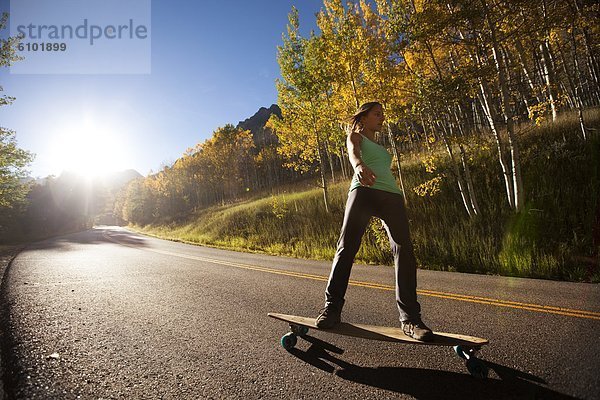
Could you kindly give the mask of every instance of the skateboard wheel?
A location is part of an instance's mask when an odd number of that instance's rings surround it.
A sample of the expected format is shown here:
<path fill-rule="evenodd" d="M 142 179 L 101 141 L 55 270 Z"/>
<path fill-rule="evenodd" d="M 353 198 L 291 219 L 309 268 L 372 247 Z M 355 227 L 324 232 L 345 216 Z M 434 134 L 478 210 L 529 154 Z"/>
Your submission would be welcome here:
<path fill-rule="evenodd" d="M 469 357 L 466 355 L 468 354 L 465 350 L 461 345 L 453 346 L 454 350 L 459 357 L 465 359 L 466 361 Z"/>
<path fill-rule="evenodd" d="M 478 379 L 484 379 L 488 377 L 489 368 L 486 366 L 484 362 L 476 358 L 471 358 L 467 360 L 466 365 L 469 372 L 472 376 Z"/>
<path fill-rule="evenodd" d="M 294 333 L 298 336 L 304 336 L 308 333 L 309 329 L 309 328 L 304 326 L 298 325 L 290 325 L 291 331 Z"/>
<path fill-rule="evenodd" d="M 297 337 L 295 333 L 291 332 L 281 337 L 281 343 L 282 347 L 287 350 L 291 350 L 296 345 L 297 341 Z"/>

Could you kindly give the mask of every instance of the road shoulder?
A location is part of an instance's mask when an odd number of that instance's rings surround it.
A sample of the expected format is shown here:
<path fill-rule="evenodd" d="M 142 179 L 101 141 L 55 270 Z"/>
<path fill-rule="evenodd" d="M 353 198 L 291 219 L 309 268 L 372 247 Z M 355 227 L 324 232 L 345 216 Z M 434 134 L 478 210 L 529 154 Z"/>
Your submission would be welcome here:
<path fill-rule="evenodd" d="M 10 264 L 25 246 L 0 245 L 0 288 L 2 288 L 2 284 L 6 272 Z M 4 380 L 3 382 L 5 368 L 2 356 L 2 352 L 0 350 L 0 400 L 5 399 L 4 384 Z M 6 336 L 8 333 L 3 331 L 1 327 L 8 327 L 3 322 L 0 326 L 0 343 L 4 343 L 7 339 Z M 5 304 L 0 304 L 0 321 L 6 317 L 4 314 L 5 308 Z M 1 348 L 4 348 L 3 344 Z M 0 299 L 2 299 L 1 295 Z"/>

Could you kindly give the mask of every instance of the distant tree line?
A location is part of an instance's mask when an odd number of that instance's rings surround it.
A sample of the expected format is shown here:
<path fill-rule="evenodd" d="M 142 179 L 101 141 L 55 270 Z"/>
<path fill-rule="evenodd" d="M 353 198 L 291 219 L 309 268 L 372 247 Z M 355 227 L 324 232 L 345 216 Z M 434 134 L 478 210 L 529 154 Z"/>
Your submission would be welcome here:
<path fill-rule="evenodd" d="M 216 204 L 220 204 L 254 194 L 258 191 L 272 189 L 284 183 L 300 179 L 301 175 L 285 167 L 285 160 L 277 151 L 277 143 L 256 144 L 250 131 L 229 124 L 216 130 L 210 138 L 190 149 L 172 165 L 166 166 L 159 172 L 131 182 L 119 195 L 115 204 L 115 214 L 120 216 L 126 221 L 139 224 L 146 224 L 157 221 L 167 221 L 188 216 L 190 212 Z"/>
<path fill-rule="evenodd" d="M 20 184 L 23 194 L 20 199 L 0 208 L 0 243 L 4 242 L 11 243 L 36 240 L 67 233 L 79 231 L 90 228 L 95 224 L 121 224 L 125 221 L 113 214 L 113 206 L 115 201 L 116 189 L 104 183 L 99 179 L 91 179 L 79 176 L 75 173 L 63 172 L 59 177 L 50 176 L 38 181 L 28 180 Z M 2 195 L 4 201 L 7 197 Z"/>

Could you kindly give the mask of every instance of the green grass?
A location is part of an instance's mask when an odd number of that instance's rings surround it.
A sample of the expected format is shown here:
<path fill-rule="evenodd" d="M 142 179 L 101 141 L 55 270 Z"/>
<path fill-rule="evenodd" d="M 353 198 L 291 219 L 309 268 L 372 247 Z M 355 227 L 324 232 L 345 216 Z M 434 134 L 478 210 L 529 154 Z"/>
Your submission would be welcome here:
<path fill-rule="evenodd" d="M 594 282 L 600 281 L 600 265 L 591 239 L 600 190 L 600 141 L 596 133 L 586 142 L 581 141 L 576 118 L 571 116 L 521 133 L 520 140 L 523 177 L 527 200 L 525 209 L 517 215 L 508 208 L 495 147 L 490 144 L 469 152 L 471 170 L 482 214 L 475 218 L 469 218 L 463 206 L 446 157 L 438 158 L 438 173 L 444 174 L 439 193 L 432 197 L 419 197 L 411 189 L 433 177 L 414 154 L 403 160 L 404 183 L 408 193 L 408 210 L 413 240 L 419 266 L 427 269 Z M 330 213 L 325 212 L 322 190 L 314 189 L 280 194 L 230 205 L 207 208 L 192 216 L 187 222 L 133 227 L 141 232 L 170 239 L 224 248 L 298 257 L 330 260 L 333 256 L 341 225 L 349 181 L 330 186 Z M 374 220 L 364 237 L 357 261 L 366 263 L 391 265 L 392 259 L 387 238 L 380 224 Z M 600 112 L 593 110 L 586 114 L 587 125 L 597 129 Z"/>

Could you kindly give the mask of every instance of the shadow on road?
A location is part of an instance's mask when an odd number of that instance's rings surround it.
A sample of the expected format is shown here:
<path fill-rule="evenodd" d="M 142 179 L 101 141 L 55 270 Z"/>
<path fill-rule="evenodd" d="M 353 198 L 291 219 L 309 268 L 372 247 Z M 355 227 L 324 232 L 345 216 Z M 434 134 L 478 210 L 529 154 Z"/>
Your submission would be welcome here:
<path fill-rule="evenodd" d="M 314 347 L 320 349 L 324 351 L 326 350 L 337 354 L 343 354 L 344 350 L 333 345 L 320 339 L 307 335 L 306 335 L 302 338 L 312 344 L 311 348 Z"/>
<path fill-rule="evenodd" d="M 546 382 L 539 377 L 497 364 L 485 361 L 487 366 L 497 374 L 500 379 L 489 378 L 485 380 L 479 380 L 469 375 L 466 370 L 464 374 L 452 372 L 418 368 L 388 367 L 362 367 L 344 361 L 328 352 L 336 349 L 335 353 L 342 354 L 343 350 L 321 340 L 308 336 L 303 338 L 312 344 L 305 352 L 295 347 L 288 352 L 303 361 L 317 368 L 346 380 L 398 393 L 407 394 L 420 399 L 466 399 L 470 398 L 505 399 L 577 399 L 540 386 Z"/>
<path fill-rule="evenodd" d="M 114 243 L 134 247 L 147 247 L 147 240 L 130 232 L 103 227 L 101 228 L 95 228 L 84 231 L 61 236 L 30 244 L 27 249 L 51 249 L 68 251 L 70 244 L 96 245 L 101 244 L 109 244 Z"/>
<path fill-rule="evenodd" d="M 103 231 L 107 233 L 106 234 L 104 239 L 109 241 L 128 246 L 137 247 L 145 247 L 148 245 L 147 240 L 142 237 L 136 235 L 132 233 L 124 231 Z"/>

